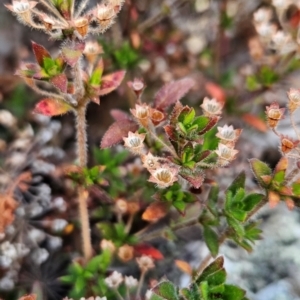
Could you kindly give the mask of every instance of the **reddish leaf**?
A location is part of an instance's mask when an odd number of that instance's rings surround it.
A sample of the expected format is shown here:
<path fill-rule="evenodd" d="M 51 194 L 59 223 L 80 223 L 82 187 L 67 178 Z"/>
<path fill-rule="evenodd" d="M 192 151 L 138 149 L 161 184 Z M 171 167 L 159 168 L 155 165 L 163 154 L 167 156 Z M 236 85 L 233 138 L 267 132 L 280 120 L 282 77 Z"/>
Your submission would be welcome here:
<path fill-rule="evenodd" d="M 193 272 L 192 268 L 189 263 L 186 262 L 181 260 L 175 260 L 175 263 L 178 268 L 185 273 L 189 275 L 192 275 L 192 270 Z"/>
<path fill-rule="evenodd" d="M 134 248 L 135 252 L 139 255 L 146 255 L 151 257 L 156 260 L 160 260 L 164 258 L 163 254 L 160 251 L 148 244 L 137 244 L 139 245 L 135 245 Z"/>
<path fill-rule="evenodd" d="M 47 98 L 40 101 L 40 102 L 36 104 L 34 111 L 34 113 L 37 113 L 42 114 L 48 116 L 53 116 L 60 115 L 64 114 L 72 109 L 72 107 L 70 105 L 63 101 L 55 99 Z"/>
<path fill-rule="evenodd" d="M 85 43 L 84 42 L 80 42 L 72 43 L 74 42 L 69 42 L 65 44 L 61 50 L 63 58 L 67 64 L 68 64 L 72 67 L 74 67 L 82 55 L 85 47 Z"/>
<path fill-rule="evenodd" d="M 165 128 L 164 129 L 170 140 L 175 141 L 179 140 L 178 139 L 178 137 L 177 132 L 175 127 L 171 125 L 167 125 L 163 127 Z"/>
<path fill-rule="evenodd" d="M 118 121 L 129 120 L 131 119 L 129 114 L 126 113 L 122 111 L 117 109 L 114 109 L 110 111 L 111 116 L 113 117 L 115 121 L 120 122 Z"/>
<path fill-rule="evenodd" d="M 191 184 L 192 184 L 194 188 L 198 189 L 202 186 L 204 179 L 204 174 L 200 171 L 196 171 L 198 170 L 191 171 L 188 169 L 182 169 L 180 173 L 180 177 L 181 176 L 185 179 Z"/>
<path fill-rule="evenodd" d="M 224 105 L 224 104 L 226 100 L 226 95 L 224 89 L 220 86 L 212 82 L 208 82 L 205 84 L 205 88 L 206 90 L 212 98 L 214 98 Z"/>
<path fill-rule="evenodd" d="M 159 90 L 155 97 L 154 102 L 154 107 L 159 110 L 165 110 L 171 105 L 175 103 L 180 99 L 193 87 L 195 83 L 193 79 L 187 78 L 183 78 L 185 79 L 178 80 L 167 84 Z"/>
<path fill-rule="evenodd" d="M 38 63 L 42 68 L 44 63 L 44 58 L 49 57 L 47 58 L 51 58 L 51 56 L 47 50 L 42 46 L 32 41 L 32 48 L 36 59 Z"/>
<path fill-rule="evenodd" d="M 103 148 L 107 148 L 112 146 L 122 141 L 123 137 L 127 136 L 129 131 L 135 132 L 138 128 L 138 126 L 134 121 L 130 120 L 123 120 L 114 123 L 111 125 L 104 135 L 102 139 L 100 147 Z"/>
<path fill-rule="evenodd" d="M 168 203 L 160 202 L 153 202 L 148 206 L 142 216 L 142 218 L 143 220 L 151 222 L 155 222 L 162 218 L 166 215 L 169 210 L 169 205 Z"/>
<path fill-rule="evenodd" d="M 118 71 L 111 74 L 102 77 L 101 88 L 99 92 L 99 96 L 105 95 L 115 90 L 121 83 L 124 78 L 126 71 Z"/>
<path fill-rule="evenodd" d="M 67 93 L 68 87 L 68 81 L 66 75 L 64 73 L 55 76 L 50 79 L 50 82 L 58 89 L 63 93 Z"/>
<path fill-rule="evenodd" d="M 256 129 L 262 132 L 266 132 L 268 129 L 268 128 L 265 122 L 256 116 L 252 114 L 248 113 L 246 113 L 242 115 L 242 119 L 247 123 Z"/>

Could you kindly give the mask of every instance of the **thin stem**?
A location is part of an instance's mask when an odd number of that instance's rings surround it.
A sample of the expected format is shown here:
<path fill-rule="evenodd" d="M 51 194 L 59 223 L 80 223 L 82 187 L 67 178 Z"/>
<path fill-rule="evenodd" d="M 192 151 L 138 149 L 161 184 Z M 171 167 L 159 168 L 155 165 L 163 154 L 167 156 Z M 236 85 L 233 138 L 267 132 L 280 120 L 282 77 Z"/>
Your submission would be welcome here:
<path fill-rule="evenodd" d="M 75 18 L 79 17 L 84 10 L 87 5 L 87 4 L 89 0 L 83 0 L 80 5 L 76 12 L 75 13 Z"/>
<path fill-rule="evenodd" d="M 92 249 L 90 231 L 89 218 L 87 206 L 87 198 L 88 194 L 84 188 L 83 186 L 80 186 L 78 190 L 79 204 L 79 212 L 81 224 L 81 233 L 82 237 L 83 247 L 84 258 L 86 262 L 92 257 Z"/>
<path fill-rule="evenodd" d="M 81 64 L 80 59 L 79 59 L 74 68 L 74 81 L 76 89 L 76 93 L 78 98 L 78 100 L 82 98 L 84 94 L 84 88 L 82 78 Z"/>
<path fill-rule="evenodd" d="M 134 214 L 130 214 L 130 215 L 125 228 L 125 233 L 127 233 L 127 235 L 130 231 L 131 230 L 134 218 Z"/>
<path fill-rule="evenodd" d="M 117 289 L 114 289 L 115 292 L 119 300 L 124 300 L 124 299 Z"/>
<path fill-rule="evenodd" d="M 295 167 L 286 177 L 283 183 L 283 185 L 287 185 L 287 186 L 291 184 L 291 183 L 295 177 L 296 176 L 299 174 L 299 168 L 297 167 Z"/>
<path fill-rule="evenodd" d="M 298 138 L 299 141 L 300 139 L 300 134 L 295 122 L 293 118 L 293 114 L 291 112 L 290 115 L 290 120 L 294 130 Z"/>
<path fill-rule="evenodd" d="M 78 154 L 79 164 L 82 167 L 86 167 L 87 161 L 87 144 L 86 123 L 86 115 L 85 117 L 86 111 L 86 103 L 77 108 L 77 116 L 76 114 L 77 122 L 76 126 L 77 128 L 77 150 Z"/>
<path fill-rule="evenodd" d="M 173 149 L 169 146 L 163 141 L 158 137 L 157 137 L 156 133 L 155 133 L 151 130 L 152 129 L 148 127 L 148 129 L 147 127 L 149 133 L 150 133 L 154 140 L 155 140 L 161 144 L 165 149 L 166 150 L 171 153 L 174 157 L 178 158 L 178 156 L 174 149 Z"/>
<path fill-rule="evenodd" d="M 46 0 L 40 0 L 41 5 L 42 4 L 51 12 L 62 21 L 62 23 L 66 24 L 67 26 L 68 24 L 68 23 L 61 15 L 57 9 L 48 3 L 47 2 Z"/>
<path fill-rule="evenodd" d="M 79 200 L 79 213 L 81 224 L 81 232 L 83 244 L 84 257 L 87 262 L 92 256 L 92 249 L 90 232 L 90 228 L 88 212 L 87 203 L 87 193 L 83 186 L 79 186 L 78 192 Z M 77 108 L 77 114 L 77 125 L 76 123 L 77 129 L 77 147 L 79 162 L 80 167 L 86 167 L 87 161 L 87 145 L 86 122 L 86 116 L 85 118 L 86 110 L 86 103 Z"/>
<path fill-rule="evenodd" d="M 142 271 L 139 282 L 136 294 L 136 298 L 135 296 L 136 299 L 141 299 L 141 290 L 144 282 L 146 271 Z"/>

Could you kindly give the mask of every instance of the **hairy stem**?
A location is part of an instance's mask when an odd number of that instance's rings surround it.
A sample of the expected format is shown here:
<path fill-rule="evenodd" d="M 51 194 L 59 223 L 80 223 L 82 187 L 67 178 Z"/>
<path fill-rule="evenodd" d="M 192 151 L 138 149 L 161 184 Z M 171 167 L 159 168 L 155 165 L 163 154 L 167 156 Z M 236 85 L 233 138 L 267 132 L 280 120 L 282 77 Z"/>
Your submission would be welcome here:
<path fill-rule="evenodd" d="M 87 262 L 92 256 L 92 249 L 90 232 L 90 228 L 88 212 L 87 203 L 87 193 L 83 186 L 79 186 L 78 192 L 79 200 L 79 215 L 81 223 L 81 232 L 83 244 L 84 257 Z M 79 165 L 82 167 L 86 167 L 87 161 L 87 145 L 86 122 L 86 103 L 78 107 L 77 112 L 77 146 Z"/>
<path fill-rule="evenodd" d="M 61 21 L 62 21 L 63 24 L 68 25 L 68 23 L 62 16 L 59 12 L 54 6 L 49 4 L 46 0 L 40 0 L 40 3 L 43 5 L 51 12 Z"/>

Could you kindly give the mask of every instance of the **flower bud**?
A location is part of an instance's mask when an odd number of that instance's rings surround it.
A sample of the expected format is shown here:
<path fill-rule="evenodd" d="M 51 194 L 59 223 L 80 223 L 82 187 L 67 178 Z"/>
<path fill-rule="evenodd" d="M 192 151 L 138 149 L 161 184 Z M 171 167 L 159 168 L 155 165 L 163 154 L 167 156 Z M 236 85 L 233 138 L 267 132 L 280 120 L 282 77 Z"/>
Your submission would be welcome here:
<path fill-rule="evenodd" d="M 124 245 L 120 247 L 118 251 L 118 257 L 124 262 L 130 261 L 133 258 L 134 254 L 134 248 L 131 246 L 128 245 Z"/>
<path fill-rule="evenodd" d="M 288 104 L 288 108 L 292 114 L 297 108 L 299 108 L 300 106 L 300 90 L 298 89 L 291 88 L 287 94 L 288 94 L 289 101 Z"/>
<path fill-rule="evenodd" d="M 279 107 L 278 103 L 272 103 L 271 106 L 267 106 L 266 109 L 266 113 L 268 125 L 272 128 L 275 128 L 280 120 L 284 118 L 284 113 L 285 109 L 283 108 L 279 108 Z"/>

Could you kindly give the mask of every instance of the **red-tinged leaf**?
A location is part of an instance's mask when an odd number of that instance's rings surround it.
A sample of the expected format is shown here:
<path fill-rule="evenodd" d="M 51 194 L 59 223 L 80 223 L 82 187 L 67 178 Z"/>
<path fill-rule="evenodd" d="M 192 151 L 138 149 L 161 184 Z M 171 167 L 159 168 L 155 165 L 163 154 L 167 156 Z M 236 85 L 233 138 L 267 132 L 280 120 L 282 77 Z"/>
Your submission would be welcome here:
<path fill-rule="evenodd" d="M 197 133 L 200 135 L 201 135 L 207 132 L 211 129 L 217 124 L 220 119 L 220 117 L 216 116 L 211 116 L 209 121 L 205 128 Z"/>
<path fill-rule="evenodd" d="M 151 257 L 156 260 L 162 260 L 164 257 L 162 253 L 157 249 L 148 244 L 139 244 L 134 246 L 134 249 L 138 256 L 139 255 L 146 255 Z"/>
<path fill-rule="evenodd" d="M 175 260 L 175 263 L 178 268 L 183 272 L 191 276 L 192 276 L 193 271 L 192 268 L 190 264 L 184 261 L 180 260 Z"/>
<path fill-rule="evenodd" d="M 119 122 L 120 121 L 127 120 L 131 120 L 130 115 L 122 111 L 117 109 L 114 109 L 110 111 L 111 116 L 113 117 L 115 121 Z"/>
<path fill-rule="evenodd" d="M 104 135 L 102 139 L 100 147 L 103 148 L 107 148 L 112 146 L 122 141 L 123 137 L 127 137 L 129 131 L 134 132 L 138 129 L 138 126 L 134 121 L 130 120 L 121 120 L 123 121 L 116 122 L 111 125 Z"/>
<path fill-rule="evenodd" d="M 38 63 L 42 68 L 44 63 L 44 58 L 49 57 L 47 58 L 51 58 L 51 56 L 47 50 L 42 46 L 32 41 L 32 48 L 36 59 Z"/>
<path fill-rule="evenodd" d="M 274 170 L 274 173 L 276 173 L 280 171 L 284 171 L 287 170 L 288 164 L 288 158 L 286 157 L 282 157 L 278 163 L 277 164 Z"/>
<path fill-rule="evenodd" d="M 201 171 L 195 170 L 192 171 L 188 169 L 182 169 L 179 174 L 180 174 L 180 176 L 187 180 L 194 188 L 198 189 L 202 186 L 204 179 L 204 175 Z"/>
<path fill-rule="evenodd" d="M 175 141 L 179 140 L 178 139 L 178 135 L 175 127 L 171 125 L 166 125 L 164 128 L 164 129 L 170 140 Z"/>
<path fill-rule="evenodd" d="M 154 108 L 155 108 L 162 111 L 166 109 L 171 105 L 175 103 L 179 100 L 193 87 L 195 83 L 193 79 L 187 78 L 183 78 L 185 79 L 178 80 L 167 84 L 159 90 L 155 97 L 154 102 Z"/>
<path fill-rule="evenodd" d="M 226 94 L 223 88 L 215 83 L 211 82 L 207 82 L 205 85 L 205 88 L 209 95 L 213 98 L 214 98 L 224 105 L 224 104 L 226 100 Z"/>
<path fill-rule="evenodd" d="M 63 93 L 67 93 L 68 87 L 68 81 L 66 75 L 64 73 L 55 76 L 50 79 L 50 83 L 58 89 Z"/>
<path fill-rule="evenodd" d="M 142 216 L 142 219 L 149 222 L 156 222 L 160 219 L 164 217 L 168 212 L 170 207 L 169 203 L 159 202 L 153 202 L 147 207 Z"/>
<path fill-rule="evenodd" d="M 170 116 L 170 124 L 174 126 L 176 126 L 177 122 L 178 122 L 178 118 L 184 108 L 182 104 L 178 101 L 177 101 L 174 107 Z"/>
<path fill-rule="evenodd" d="M 47 98 L 40 101 L 40 102 L 36 104 L 34 111 L 34 113 L 37 113 L 42 114 L 48 116 L 52 116 L 61 115 L 66 113 L 72 109 L 72 107 L 64 101 L 55 99 Z"/>
<path fill-rule="evenodd" d="M 34 76 L 42 70 L 38 64 L 30 63 L 21 63 L 20 67 L 15 73 L 15 75 L 19 75 L 18 76 L 31 78 L 36 77 Z"/>
<path fill-rule="evenodd" d="M 256 129 L 262 132 L 266 132 L 268 129 L 268 128 L 265 122 L 256 116 L 252 114 L 248 113 L 246 113 L 242 115 L 242 119 L 247 123 Z"/>
<path fill-rule="evenodd" d="M 77 43 L 70 42 L 66 43 L 62 48 L 61 50 L 62 56 L 65 62 L 72 67 L 74 67 L 82 55 L 85 47 L 85 43 L 81 41 L 82 42 L 75 42 Z"/>
<path fill-rule="evenodd" d="M 100 93 L 99 91 L 99 96 L 105 95 L 115 90 L 121 83 L 124 78 L 126 71 L 118 71 L 113 73 L 102 77 L 101 86 Z"/>
<path fill-rule="evenodd" d="M 68 82 L 67 91 L 68 94 L 74 94 L 75 92 L 75 87 L 74 83 L 70 82 Z"/>

